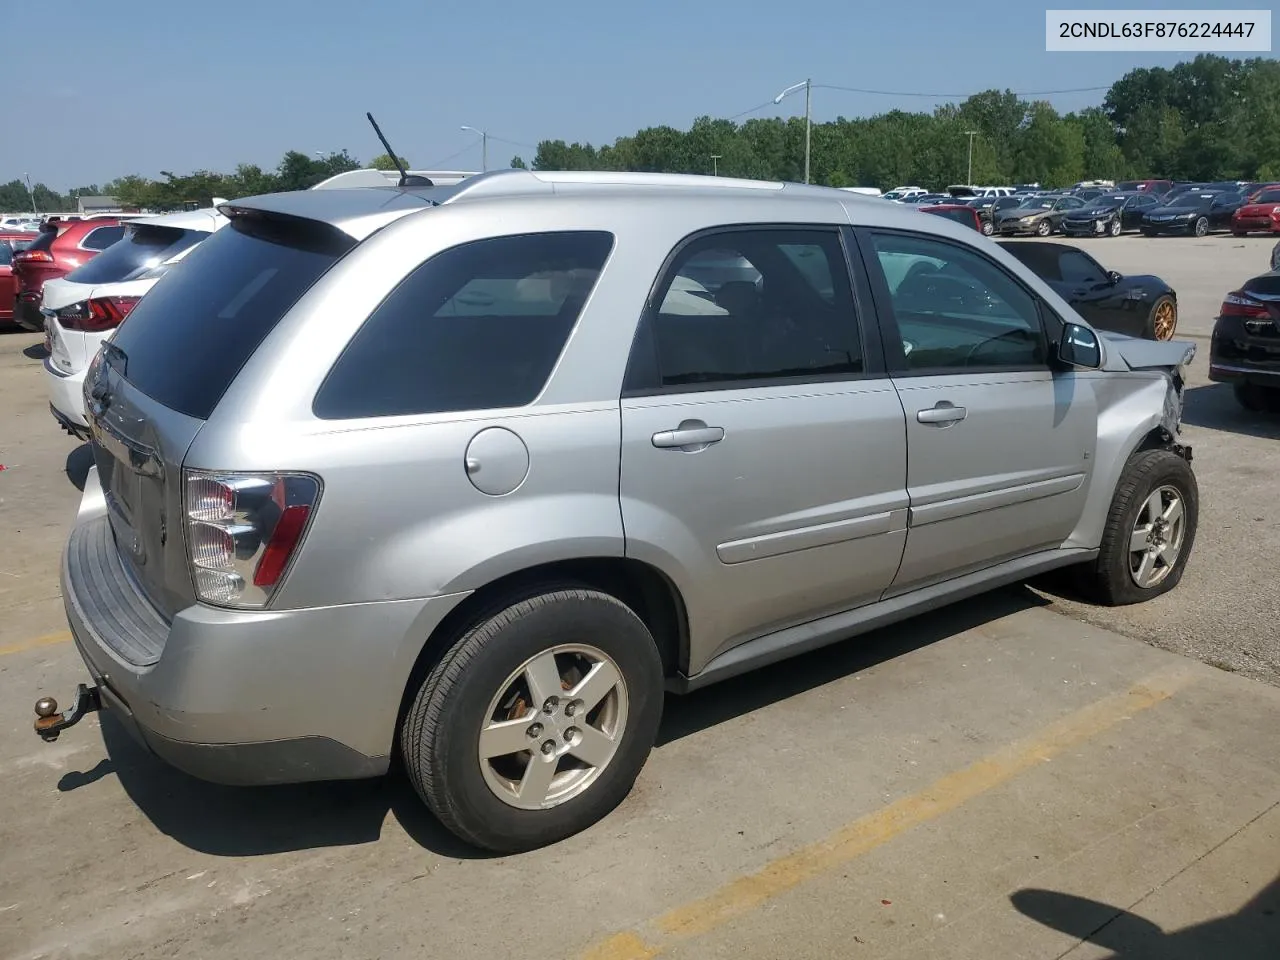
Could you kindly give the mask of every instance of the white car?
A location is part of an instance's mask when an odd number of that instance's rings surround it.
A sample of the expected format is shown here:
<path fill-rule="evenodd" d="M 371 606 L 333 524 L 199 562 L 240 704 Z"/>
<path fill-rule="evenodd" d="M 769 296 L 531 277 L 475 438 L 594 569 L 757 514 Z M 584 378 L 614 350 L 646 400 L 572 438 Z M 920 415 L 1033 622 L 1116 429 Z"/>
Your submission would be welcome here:
<path fill-rule="evenodd" d="M 133 307 L 166 271 L 187 256 L 195 246 L 230 221 L 215 209 L 210 208 L 131 220 L 123 238 L 65 277 L 45 283 L 40 311 L 46 316 L 46 344 L 50 355 L 43 362 L 52 414 L 66 431 L 85 440 L 89 436 L 83 398 L 83 383 L 86 370 L 99 349 Z"/>

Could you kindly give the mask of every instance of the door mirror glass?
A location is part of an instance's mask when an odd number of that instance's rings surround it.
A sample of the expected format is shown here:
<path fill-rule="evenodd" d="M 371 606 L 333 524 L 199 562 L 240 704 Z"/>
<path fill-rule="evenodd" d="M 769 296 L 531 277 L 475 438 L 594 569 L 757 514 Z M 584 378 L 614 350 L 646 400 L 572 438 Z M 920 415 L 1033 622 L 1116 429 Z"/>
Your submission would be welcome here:
<path fill-rule="evenodd" d="M 1079 368 L 1096 369 L 1102 365 L 1101 348 L 1096 332 L 1082 325 L 1068 322 L 1064 324 L 1062 335 L 1058 347 L 1058 358 L 1065 364 Z"/>

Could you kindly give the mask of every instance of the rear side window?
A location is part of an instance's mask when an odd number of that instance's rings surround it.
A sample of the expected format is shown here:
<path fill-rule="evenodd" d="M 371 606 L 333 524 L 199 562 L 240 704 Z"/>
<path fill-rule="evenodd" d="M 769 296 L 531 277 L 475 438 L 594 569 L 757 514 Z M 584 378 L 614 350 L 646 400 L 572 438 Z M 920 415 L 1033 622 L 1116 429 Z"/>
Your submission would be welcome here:
<path fill-rule="evenodd" d="M 123 238 L 125 229 L 122 225 L 99 227 L 89 231 L 81 241 L 80 246 L 85 249 L 100 251 L 105 250 Z"/>
<path fill-rule="evenodd" d="M 411 272 L 377 308 L 350 341 L 317 393 L 312 410 L 321 419 L 345 419 L 515 407 L 529 404 L 544 387 L 612 248 L 613 236 L 605 232 L 560 232 L 499 237 L 463 244 L 432 257 Z"/>
<path fill-rule="evenodd" d="M 83 283 L 111 283 L 137 279 L 209 236 L 209 232 L 168 227 L 142 225 L 127 229 L 122 239 L 68 275 L 70 281 Z"/>
<path fill-rule="evenodd" d="M 112 343 L 123 355 L 124 375 L 130 383 L 161 404 L 192 417 L 207 419 L 241 368 L 284 315 L 349 246 L 349 241 L 281 229 L 267 233 L 234 223 L 195 248 L 180 269 L 168 273 L 141 299 L 113 336 Z"/>

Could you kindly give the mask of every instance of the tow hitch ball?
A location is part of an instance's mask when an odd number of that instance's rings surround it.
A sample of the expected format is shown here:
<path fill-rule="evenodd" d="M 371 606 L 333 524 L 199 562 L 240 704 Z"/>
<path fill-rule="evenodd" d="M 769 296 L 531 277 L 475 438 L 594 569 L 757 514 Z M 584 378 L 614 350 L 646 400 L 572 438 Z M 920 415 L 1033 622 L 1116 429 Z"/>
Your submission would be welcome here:
<path fill-rule="evenodd" d="M 46 742 L 56 741 L 63 730 L 78 723 L 86 714 L 101 710 L 101 701 L 98 688 L 79 684 L 71 708 L 59 714 L 57 701 L 51 697 L 43 697 L 36 701 L 35 710 L 37 717 L 34 723 L 35 732 Z"/>

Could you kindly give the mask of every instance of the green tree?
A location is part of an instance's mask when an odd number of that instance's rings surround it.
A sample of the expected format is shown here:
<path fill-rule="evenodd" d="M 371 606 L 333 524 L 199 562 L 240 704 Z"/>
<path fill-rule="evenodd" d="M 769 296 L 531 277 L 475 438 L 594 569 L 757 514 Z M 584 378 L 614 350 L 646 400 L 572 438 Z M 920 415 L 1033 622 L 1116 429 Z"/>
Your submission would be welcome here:
<path fill-rule="evenodd" d="M 370 164 L 371 167 L 378 170 L 391 171 L 396 170 L 396 164 L 390 154 L 384 153 L 373 158 Z M 408 159 L 403 156 L 398 156 L 399 164 L 405 169 L 409 169 L 410 165 Z"/>
<path fill-rule="evenodd" d="M 510 162 L 510 167 L 513 169 L 527 169 L 527 165 L 520 155 L 514 155 Z"/>

